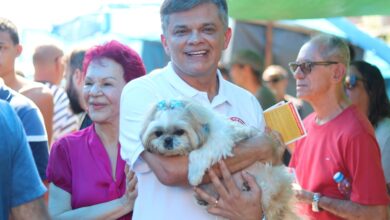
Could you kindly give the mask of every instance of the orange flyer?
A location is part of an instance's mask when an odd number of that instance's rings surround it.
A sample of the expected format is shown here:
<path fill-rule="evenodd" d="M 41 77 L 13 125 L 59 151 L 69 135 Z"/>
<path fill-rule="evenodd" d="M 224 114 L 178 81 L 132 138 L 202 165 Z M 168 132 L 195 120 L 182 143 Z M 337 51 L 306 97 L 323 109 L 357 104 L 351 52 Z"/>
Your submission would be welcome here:
<path fill-rule="evenodd" d="M 301 119 L 296 108 L 292 102 L 286 102 L 282 101 L 264 111 L 264 115 L 265 121 L 267 126 L 274 130 L 278 131 L 282 136 L 285 143 L 287 145 L 305 136 L 306 136 L 306 131 L 304 127 Z"/>

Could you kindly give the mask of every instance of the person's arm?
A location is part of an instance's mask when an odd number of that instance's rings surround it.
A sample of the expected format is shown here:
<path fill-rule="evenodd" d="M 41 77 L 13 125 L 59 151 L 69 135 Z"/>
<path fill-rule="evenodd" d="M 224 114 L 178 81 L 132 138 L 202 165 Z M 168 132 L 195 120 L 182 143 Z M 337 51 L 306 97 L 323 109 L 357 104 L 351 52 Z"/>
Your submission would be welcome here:
<path fill-rule="evenodd" d="M 261 202 L 262 192 L 259 186 L 258 186 L 254 177 L 247 173 L 243 172 L 242 175 L 243 180 L 247 182 L 249 186 L 249 191 L 242 191 L 236 184 L 230 172 L 223 161 L 220 161 L 219 165 L 223 178 L 223 184 L 213 170 L 209 170 L 208 174 L 216 190 L 220 196 L 219 198 L 214 198 L 201 189 L 196 187 L 194 190 L 197 195 L 209 204 L 207 211 L 211 214 L 220 216 L 232 220 L 239 220 L 243 219 L 250 220 L 257 220 L 261 219 L 263 212 Z"/>
<path fill-rule="evenodd" d="M 137 180 L 132 171 L 131 174 L 127 175 L 127 186 L 126 193 L 120 198 L 111 201 L 90 206 L 76 209 L 71 209 L 71 194 L 52 183 L 50 183 L 49 190 L 49 207 L 48 205 L 50 216 L 54 219 L 117 219 L 127 214 L 132 211 L 137 193 L 136 186 Z"/>
<path fill-rule="evenodd" d="M 14 220 L 21 220 L 25 219 L 36 220 L 49 220 L 50 218 L 48 214 L 47 210 L 42 197 L 41 197 L 30 202 L 22 204 L 11 209 L 10 218 Z"/>
<path fill-rule="evenodd" d="M 42 180 L 46 180 L 46 171 L 48 160 L 48 150 L 49 148 L 48 143 L 48 139 L 45 128 L 43 117 L 37 106 L 30 100 L 24 96 L 20 94 L 15 94 L 15 98 L 23 101 L 24 106 L 20 106 L 24 109 L 19 110 L 19 114 L 18 115 L 22 122 L 24 130 L 25 130 L 27 137 L 33 156 L 36 165 L 38 169 L 39 174 Z"/>
<path fill-rule="evenodd" d="M 319 208 L 321 208 L 332 213 L 337 216 L 347 219 L 362 220 L 364 219 L 371 220 L 375 215 L 375 219 L 382 220 L 386 220 L 389 218 L 388 213 L 387 206 L 383 205 L 373 206 L 362 205 L 348 200 L 343 200 L 332 198 L 325 196 L 321 196 L 318 204 Z M 309 191 L 301 190 L 296 190 L 295 193 L 296 197 L 299 201 L 304 203 L 311 204 L 314 193 Z"/>
<path fill-rule="evenodd" d="M 48 138 L 49 146 L 51 146 L 52 131 L 53 121 L 53 110 L 54 112 L 53 96 L 49 88 L 43 87 L 44 88 L 40 88 L 28 90 L 22 93 L 24 95 L 31 99 L 37 106 L 42 114 L 44 119 L 45 128 L 47 133 Z"/>
<path fill-rule="evenodd" d="M 231 172 L 234 173 L 239 171 L 249 166 L 257 161 L 264 162 L 271 162 L 274 164 L 281 164 L 281 155 L 279 151 L 275 151 L 274 142 L 268 135 L 260 134 L 238 144 L 233 150 L 234 157 L 229 157 L 224 160 Z M 147 162 L 149 166 L 153 171 L 161 183 L 168 185 L 189 185 L 188 178 L 188 156 L 178 156 L 168 157 L 159 155 L 144 151 L 141 155 L 143 159 Z M 206 183 L 210 182 L 207 176 L 204 176 L 202 183 Z M 213 170 L 221 177 L 221 175 L 218 169 Z"/>

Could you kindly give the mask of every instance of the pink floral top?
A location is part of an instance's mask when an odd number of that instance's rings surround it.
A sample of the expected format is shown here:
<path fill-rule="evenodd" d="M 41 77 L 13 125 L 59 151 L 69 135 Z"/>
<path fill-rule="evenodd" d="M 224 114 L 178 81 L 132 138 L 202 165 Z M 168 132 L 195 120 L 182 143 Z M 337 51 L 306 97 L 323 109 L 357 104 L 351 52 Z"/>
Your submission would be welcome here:
<path fill-rule="evenodd" d="M 60 139 L 53 144 L 49 158 L 47 173 L 48 181 L 53 183 L 57 186 L 71 194 L 71 203 L 72 209 L 93 205 L 110 201 L 119 198 L 124 194 L 126 186 L 125 165 L 125 161 L 120 158 L 120 144 L 118 148 L 118 155 L 116 169 L 116 180 L 114 180 L 111 174 L 111 167 L 108 155 L 103 145 L 94 128 L 94 124 L 82 130 L 66 136 Z M 130 214 L 119 219 L 132 219 Z"/>

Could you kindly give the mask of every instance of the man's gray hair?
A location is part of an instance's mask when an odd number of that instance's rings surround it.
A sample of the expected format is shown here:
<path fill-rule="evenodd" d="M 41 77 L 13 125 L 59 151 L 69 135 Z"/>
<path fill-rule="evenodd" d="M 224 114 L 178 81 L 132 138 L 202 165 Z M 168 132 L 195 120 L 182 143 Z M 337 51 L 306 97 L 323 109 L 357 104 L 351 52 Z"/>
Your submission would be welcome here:
<path fill-rule="evenodd" d="M 337 61 L 344 64 L 347 68 L 349 67 L 350 59 L 350 51 L 348 45 L 345 40 L 339 37 L 332 35 L 325 34 L 321 34 L 312 38 L 309 42 L 315 44 L 319 49 L 320 55 L 321 53 L 322 58 L 327 59 L 327 61 Z"/>
<path fill-rule="evenodd" d="M 169 15 L 173 14 L 174 13 L 186 11 L 191 9 L 199 5 L 206 3 L 212 3 L 216 5 L 218 9 L 219 13 L 219 16 L 222 22 L 225 29 L 229 28 L 228 27 L 228 9 L 227 5 L 226 0 L 165 0 L 162 5 L 160 10 L 160 14 L 162 27 L 164 34 L 167 29 L 169 22 Z"/>

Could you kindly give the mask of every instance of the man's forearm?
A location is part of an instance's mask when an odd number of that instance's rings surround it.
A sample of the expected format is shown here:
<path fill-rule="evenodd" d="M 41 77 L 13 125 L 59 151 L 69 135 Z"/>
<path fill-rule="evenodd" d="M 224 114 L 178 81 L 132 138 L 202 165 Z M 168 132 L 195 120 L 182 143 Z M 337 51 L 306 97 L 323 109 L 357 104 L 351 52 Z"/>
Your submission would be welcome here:
<path fill-rule="evenodd" d="M 277 165 L 281 164 L 281 158 L 282 154 L 278 155 L 278 153 L 274 150 L 275 148 L 274 144 L 271 139 L 264 134 L 260 134 L 256 136 L 239 143 L 233 150 L 234 157 L 227 158 L 224 160 L 228 168 L 231 173 L 235 173 L 240 171 L 248 167 L 256 162 L 269 162 L 273 164 Z M 220 178 L 221 175 L 217 165 L 213 165 L 213 169 Z M 208 183 L 209 181 L 208 177 L 206 174 L 202 182 L 203 183 Z"/>
<path fill-rule="evenodd" d="M 177 156 L 167 157 L 144 151 L 142 154 L 143 159 L 146 161 L 161 183 L 165 185 L 190 185 L 188 179 L 188 156 Z M 234 173 L 243 169 L 249 166 L 257 161 L 259 150 L 256 148 L 243 147 L 239 147 L 234 149 L 234 157 L 227 158 L 225 161 L 228 166 L 229 170 Z M 209 183 L 210 181 L 207 175 L 204 175 L 202 183 Z M 218 168 L 213 168 L 220 177 L 221 175 Z M 219 167 L 216 163 L 215 167 Z"/>
<path fill-rule="evenodd" d="M 234 157 L 225 158 L 225 162 L 232 173 L 237 172 L 249 166 L 257 161 L 264 162 L 271 162 L 274 164 L 281 164 L 280 160 L 281 156 L 276 155 L 272 141 L 265 135 L 261 134 L 257 136 L 253 137 L 238 144 L 233 150 Z M 188 156 L 173 156 L 169 157 L 151 153 L 146 151 L 144 151 L 141 155 L 143 159 L 147 162 L 149 166 L 153 171 L 161 183 L 165 185 L 189 185 L 188 178 Z M 213 169 L 220 178 L 221 176 L 218 168 L 214 168 L 219 165 L 214 165 Z M 210 181 L 206 174 L 203 179 L 202 183 L 209 183 Z"/>
<path fill-rule="evenodd" d="M 347 219 L 369 219 L 371 220 L 374 215 L 375 219 L 382 220 L 387 220 L 389 216 L 388 215 L 386 206 L 367 206 L 358 204 L 348 200 L 344 200 L 329 198 L 331 197 L 321 196 L 319 203 L 319 207 L 336 215 L 337 216 Z"/>
<path fill-rule="evenodd" d="M 144 151 L 141 155 L 142 157 L 147 163 L 159 180 L 159 181 L 165 185 L 189 185 L 188 178 L 188 156 L 164 156 Z"/>

